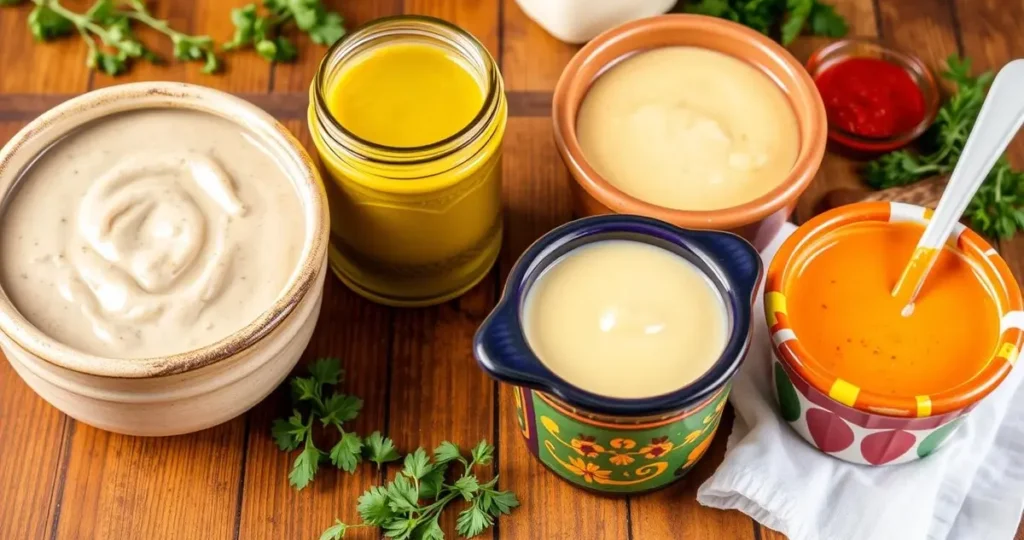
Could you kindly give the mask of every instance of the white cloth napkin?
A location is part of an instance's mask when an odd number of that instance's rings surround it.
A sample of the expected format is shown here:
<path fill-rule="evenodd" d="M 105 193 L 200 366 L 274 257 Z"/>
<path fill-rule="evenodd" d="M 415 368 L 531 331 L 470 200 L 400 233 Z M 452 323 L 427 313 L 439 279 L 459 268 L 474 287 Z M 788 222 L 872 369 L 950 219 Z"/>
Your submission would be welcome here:
<path fill-rule="evenodd" d="M 1024 509 L 1024 392 L 1021 386 L 1024 369 L 1014 369 L 1004 383 L 973 410 L 969 417 L 942 449 L 925 459 L 908 464 L 880 467 L 856 466 L 822 454 L 805 442 L 778 416 L 772 399 L 769 340 L 759 294 L 754 320 L 754 341 L 749 355 L 734 381 L 730 396 L 736 415 L 725 458 L 715 473 L 698 489 L 697 499 L 703 505 L 723 509 L 736 509 L 795 540 L 896 540 L 941 539 L 997 540 L 1013 538 Z M 766 265 L 794 226 L 788 225 L 762 254 Z"/>

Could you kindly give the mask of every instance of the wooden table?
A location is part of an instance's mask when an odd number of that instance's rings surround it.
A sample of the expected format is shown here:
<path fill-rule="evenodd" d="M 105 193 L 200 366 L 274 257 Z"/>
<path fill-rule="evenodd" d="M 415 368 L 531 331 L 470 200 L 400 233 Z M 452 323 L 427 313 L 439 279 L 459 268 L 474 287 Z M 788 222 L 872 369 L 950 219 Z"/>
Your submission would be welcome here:
<path fill-rule="evenodd" d="M 782 537 L 739 513 L 711 510 L 696 504 L 695 491 L 722 459 L 728 426 L 693 473 L 671 488 L 643 497 L 611 499 L 592 496 L 561 481 L 531 458 L 516 429 L 511 392 L 483 376 L 469 351 L 472 334 L 494 303 L 504 276 L 520 252 L 539 235 L 570 219 L 567 173 L 553 144 L 549 114 L 551 91 L 561 70 L 576 48 L 556 41 L 526 17 L 513 0 L 338 0 L 330 2 L 345 15 L 350 27 L 381 16 L 403 13 L 431 14 L 451 21 L 474 33 L 500 62 L 509 96 L 510 116 L 505 142 L 504 179 L 506 238 L 501 260 L 489 277 L 461 299 L 430 309 L 393 310 L 364 301 L 329 276 L 321 320 L 305 359 L 326 355 L 341 357 L 349 376 L 345 389 L 365 399 L 365 409 L 353 427 L 361 433 L 382 429 L 405 451 L 449 439 L 465 446 L 486 437 L 499 447 L 493 473 L 501 475 L 501 488 L 514 490 L 525 504 L 510 518 L 501 519 L 492 536 L 504 539 L 772 539 Z M 270 437 L 270 422 L 288 409 L 281 391 L 242 417 L 195 435 L 158 439 L 134 438 L 107 433 L 73 421 L 45 403 L 23 384 L 6 362 L 0 362 L 0 539 L 110 538 L 115 539 L 313 539 L 337 517 L 355 522 L 355 497 L 381 478 L 368 466 L 352 476 L 329 469 L 308 489 L 297 493 L 286 481 L 293 456 L 278 451 Z M 25 25 L 28 8 L 0 8 L 0 144 L 42 111 L 68 97 L 90 89 L 133 80 L 167 79 L 194 82 L 238 93 L 276 115 L 308 144 L 305 122 L 306 89 L 324 50 L 303 41 L 300 63 L 272 67 L 251 53 L 232 56 L 225 75 L 202 76 L 197 65 L 136 66 L 128 76 L 115 79 L 89 72 L 83 63 L 85 48 L 78 39 L 36 46 Z M 1024 53 L 1019 24 L 1024 18 L 1024 2 L 1017 0 L 830 0 L 849 21 L 852 35 L 879 36 L 937 66 L 952 52 L 971 56 L 977 69 L 992 69 Z M 175 26 L 227 40 L 232 31 L 227 10 L 250 0 L 155 0 L 155 10 Z M 828 189 L 857 183 L 853 162 L 830 154 L 798 208 L 797 218 L 805 219 Z M 1018 277 L 1024 274 L 1024 237 L 999 244 Z M 803 58 L 823 40 L 804 38 L 792 48 Z M 1024 165 L 1024 144 L 1014 145 L 1010 156 L 1018 167 Z"/>

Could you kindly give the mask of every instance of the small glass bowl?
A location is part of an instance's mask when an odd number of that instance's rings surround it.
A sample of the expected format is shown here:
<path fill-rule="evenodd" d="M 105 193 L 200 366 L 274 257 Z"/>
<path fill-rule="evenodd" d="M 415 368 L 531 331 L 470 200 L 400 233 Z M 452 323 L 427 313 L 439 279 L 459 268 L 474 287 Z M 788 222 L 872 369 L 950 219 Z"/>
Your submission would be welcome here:
<path fill-rule="evenodd" d="M 940 104 L 940 89 L 933 74 L 920 58 L 893 50 L 875 41 L 861 38 L 851 38 L 830 43 L 814 52 L 806 63 L 806 68 L 815 82 L 820 74 L 836 64 L 849 58 L 862 57 L 880 59 L 901 67 L 909 74 L 923 94 L 925 113 L 921 121 L 911 129 L 888 138 L 869 138 L 846 131 L 828 122 L 828 138 L 835 143 L 855 151 L 867 153 L 880 153 L 895 150 L 908 144 L 917 138 L 928 129 L 934 120 Z"/>

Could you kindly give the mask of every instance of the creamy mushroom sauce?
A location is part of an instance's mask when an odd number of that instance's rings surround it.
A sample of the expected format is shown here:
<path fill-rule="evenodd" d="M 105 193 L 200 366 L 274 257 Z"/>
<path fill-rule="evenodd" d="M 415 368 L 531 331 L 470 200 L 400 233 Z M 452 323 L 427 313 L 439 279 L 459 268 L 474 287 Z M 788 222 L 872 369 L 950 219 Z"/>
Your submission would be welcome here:
<path fill-rule="evenodd" d="M 276 301 L 298 264 L 304 238 L 304 214 L 295 188 L 274 156 L 243 126 L 208 113 L 176 109 L 152 109 L 104 117 L 80 127 L 45 151 L 23 174 L 0 216 L 0 285 L 16 307 L 32 324 L 54 339 L 86 353 L 118 358 L 147 358 L 184 352 L 214 343 L 254 321 Z"/>

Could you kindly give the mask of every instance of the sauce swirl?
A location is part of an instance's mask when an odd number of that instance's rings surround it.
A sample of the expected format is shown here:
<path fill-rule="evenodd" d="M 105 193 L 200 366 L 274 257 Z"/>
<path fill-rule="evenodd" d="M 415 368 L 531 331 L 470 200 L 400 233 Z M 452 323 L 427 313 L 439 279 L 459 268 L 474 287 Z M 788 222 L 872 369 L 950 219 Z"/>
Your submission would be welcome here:
<path fill-rule="evenodd" d="M 19 189 L 0 218 L 0 284 L 26 318 L 52 337 L 82 351 L 106 356 L 145 357 L 171 354 L 210 344 L 250 323 L 276 299 L 296 265 L 302 242 L 302 211 L 288 179 L 270 155 L 243 128 L 211 115 L 184 111 L 158 110 L 116 115 L 84 126 L 49 149 L 24 174 Z M 194 135 L 170 138 L 163 129 L 188 128 Z"/>

